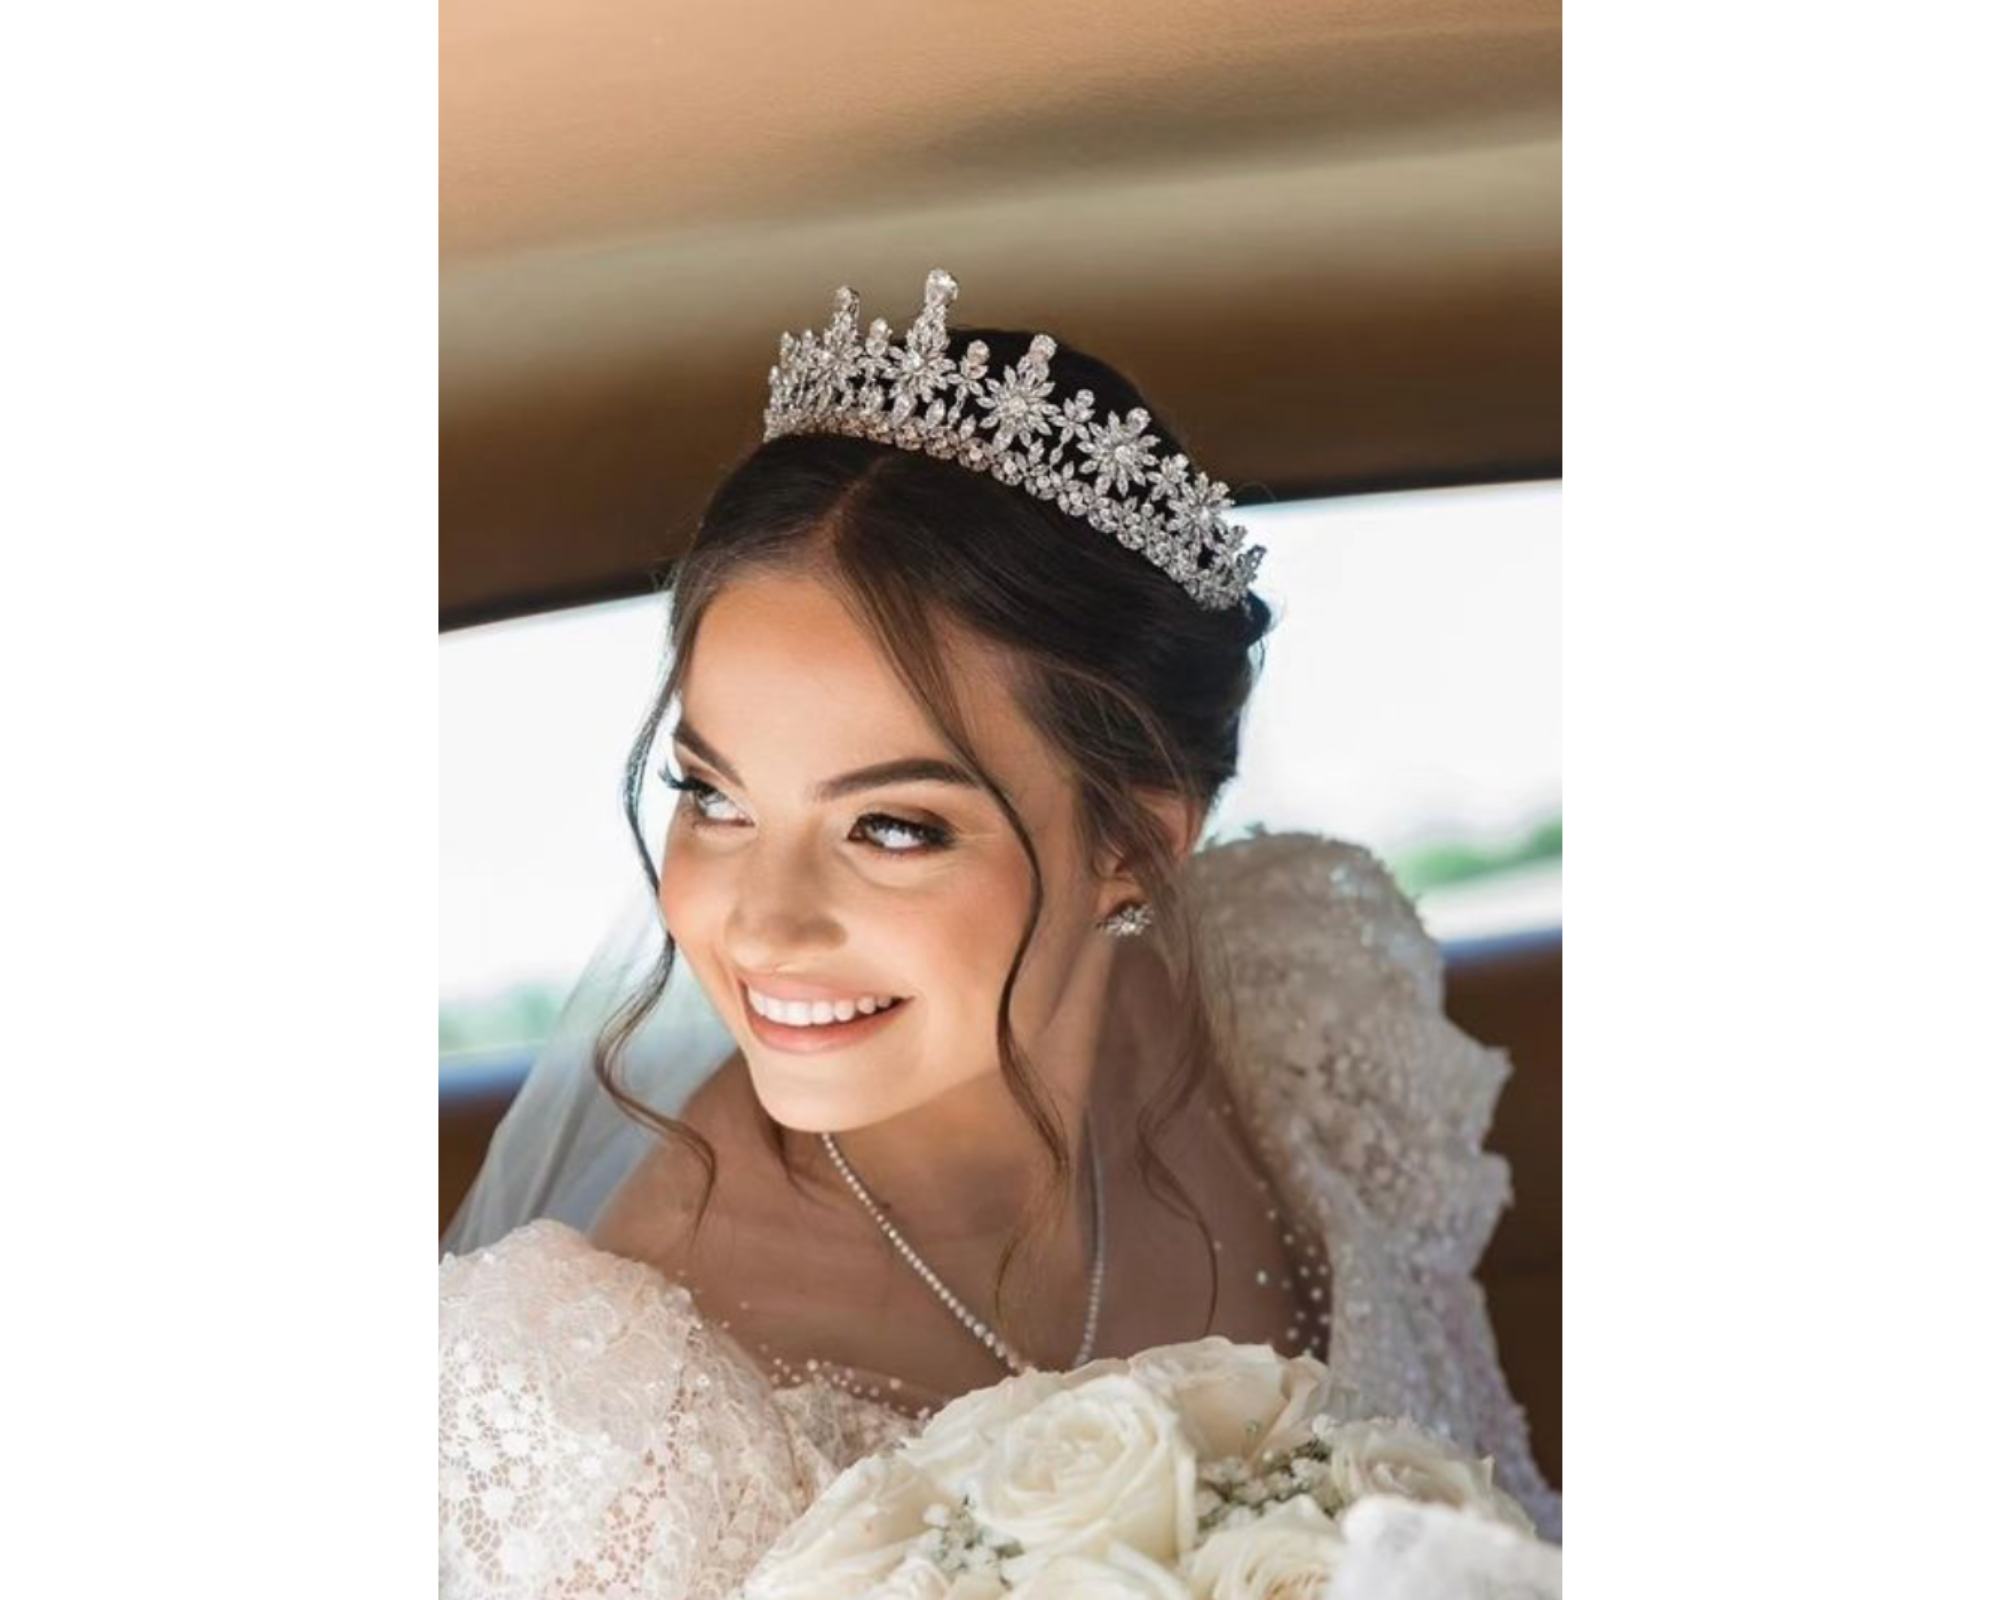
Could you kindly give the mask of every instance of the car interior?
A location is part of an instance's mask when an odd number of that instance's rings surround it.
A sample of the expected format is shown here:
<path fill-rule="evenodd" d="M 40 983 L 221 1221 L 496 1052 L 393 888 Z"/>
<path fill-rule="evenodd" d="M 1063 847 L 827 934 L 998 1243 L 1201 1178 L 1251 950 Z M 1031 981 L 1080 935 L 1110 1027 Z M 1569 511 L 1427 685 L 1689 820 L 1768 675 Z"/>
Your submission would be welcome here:
<path fill-rule="evenodd" d="M 1232 4 L 847 8 L 788 1 L 694 10 L 603 0 L 580 13 L 521 0 L 447 0 L 441 11 L 440 633 L 653 593 L 722 471 L 756 443 L 778 331 L 823 327 L 839 284 L 900 330 L 916 311 L 926 271 L 944 265 L 962 284 L 957 320 L 1042 329 L 1130 371 L 1244 506 L 1561 478 L 1560 6 L 1553 0 L 1379 0 L 1259 5 L 1253 27 Z M 1449 1014 L 1513 1062 L 1489 1143 L 1512 1164 L 1514 1197 L 1480 1269 L 1502 1356 L 1545 1475 L 1561 1485 L 1561 937 L 1559 925 L 1519 937 L 1446 941 Z M 440 1071 L 440 1228 L 453 1214 L 531 1056 L 473 1073 Z"/>

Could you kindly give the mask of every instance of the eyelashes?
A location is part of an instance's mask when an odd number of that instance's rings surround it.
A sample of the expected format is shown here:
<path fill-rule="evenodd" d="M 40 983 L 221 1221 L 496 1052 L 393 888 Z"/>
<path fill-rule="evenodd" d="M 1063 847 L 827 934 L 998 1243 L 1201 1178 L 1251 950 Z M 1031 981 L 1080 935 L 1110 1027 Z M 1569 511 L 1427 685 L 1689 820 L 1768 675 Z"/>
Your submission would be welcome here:
<path fill-rule="evenodd" d="M 881 812 L 869 812 L 856 819 L 855 830 L 871 830 L 879 835 L 916 841 L 902 844 L 882 844 L 872 837 L 864 841 L 875 853 L 885 856 L 917 856 L 950 848 L 956 840 L 952 829 L 939 825 L 919 822 Z M 662 768 L 658 775 L 671 788 L 683 795 L 679 809 L 686 813 L 692 826 L 699 828 L 719 828 L 741 826 L 737 822 L 710 816 L 703 809 L 711 799 L 726 799 L 713 785 L 693 776 L 679 776 L 669 768 Z"/>

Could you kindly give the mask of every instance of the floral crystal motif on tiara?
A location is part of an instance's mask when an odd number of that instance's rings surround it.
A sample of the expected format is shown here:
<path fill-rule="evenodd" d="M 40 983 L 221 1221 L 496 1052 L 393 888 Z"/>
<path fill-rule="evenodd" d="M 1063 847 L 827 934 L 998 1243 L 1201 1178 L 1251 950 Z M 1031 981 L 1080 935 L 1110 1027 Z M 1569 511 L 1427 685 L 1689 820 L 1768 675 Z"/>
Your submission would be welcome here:
<path fill-rule="evenodd" d="M 1226 484 L 1193 470 L 1184 454 L 1159 457 L 1145 408 L 1095 418 L 1095 396 L 1085 388 L 1057 402 L 1047 367 L 1058 346 L 1050 336 L 1036 333 L 1021 361 L 990 377 L 986 344 L 974 340 L 959 361 L 948 354 L 947 313 L 959 290 L 951 273 L 933 268 L 926 281 L 924 307 L 900 345 L 892 341 L 888 324 L 878 317 L 861 336 L 858 296 L 845 285 L 836 291 L 834 316 L 822 334 L 781 335 L 779 363 L 771 369 L 764 439 L 804 433 L 844 433 L 952 460 L 1018 487 L 1111 535 L 1173 577 L 1203 607 L 1223 610 L 1241 603 L 1266 552 L 1262 545 L 1244 548 L 1245 528 L 1222 519 L 1233 504 Z"/>

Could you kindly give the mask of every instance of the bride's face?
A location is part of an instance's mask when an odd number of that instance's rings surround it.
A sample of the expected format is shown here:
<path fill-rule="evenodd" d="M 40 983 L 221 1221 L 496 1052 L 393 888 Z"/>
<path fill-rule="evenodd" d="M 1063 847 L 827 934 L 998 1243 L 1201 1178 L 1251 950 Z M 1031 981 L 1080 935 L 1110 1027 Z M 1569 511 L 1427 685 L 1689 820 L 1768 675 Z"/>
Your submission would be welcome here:
<path fill-rule="evenodd" d="M 840 1131 L 889 1118 L 998 1067 L 995 1025 L 1002 985 L 1030 907 L 1031 875 L 1019 842 L 997 805 L 966 776 L 874 645 L 823 586 L 807 578 L 761 577 L 736 582 L 711 605 L 696 634 L 673 734 L 672 765 L 684 783 L 662 858 L 659 903 L 672 937 L 741 1047 L 759 1099 L 775 1121 L 800 1131 Z M 1085 872 L 1073 835 L 1074 799 L 1043 740 L 1022 717 L 985 647 L 960 641 L 951 659 L 976 749 L 1022 816 L 1042 861 L 1044 912 L 1013 997 L 1012 1025 L 1030 1053 L 1061 1011 L 1099 916 L 1121 897 Z M 787 1001 L 845 1003 L 893 996 L 894 1006 L 820 1027 L 760 1014 L 752 993 Z"/>

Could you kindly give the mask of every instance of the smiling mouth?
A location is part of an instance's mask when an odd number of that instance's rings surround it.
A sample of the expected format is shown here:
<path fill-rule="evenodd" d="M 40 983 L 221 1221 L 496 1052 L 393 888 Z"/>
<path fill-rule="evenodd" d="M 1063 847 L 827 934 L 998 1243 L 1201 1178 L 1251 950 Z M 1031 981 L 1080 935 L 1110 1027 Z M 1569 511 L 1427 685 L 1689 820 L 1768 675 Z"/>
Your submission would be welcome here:
<path fill-rule="evenodd" d="M 840 1048 L 860 1041 L 889 1024 L 910 1006 L 911 997 L 899 997 L 890 1004 L 867 1013 L 856 1011 L 852 1018 L 821 1023 L 792 1024 L 760 1013 L 752 1003 L 747 986 L 739 983 L 744 1013 L 750 1028 L 757 1037 L 776 1048 L 796 1053 L 809 1053 Z"/>
<path fill-rule="evenodd" d="M 889 997 L 884 1002 L 868 996 L 866 1004 L 816 1002 L 767 1001 L 761 1009 L 756 998 L 746 987 L 744 999 L 754 1013 L 775 1024 L 800 1028 L 833 1026 L 889 1011 L 905 1003 L 908 997 Z M 774 1003 L 784 1007 L 787 1015 L 774 1015 L 769 1006 Z M 840 1004 L 847 1006 L 847 1015 L 840 1015 Z M 820 1015 L 821 1006 L 828 1014 Z"/>

